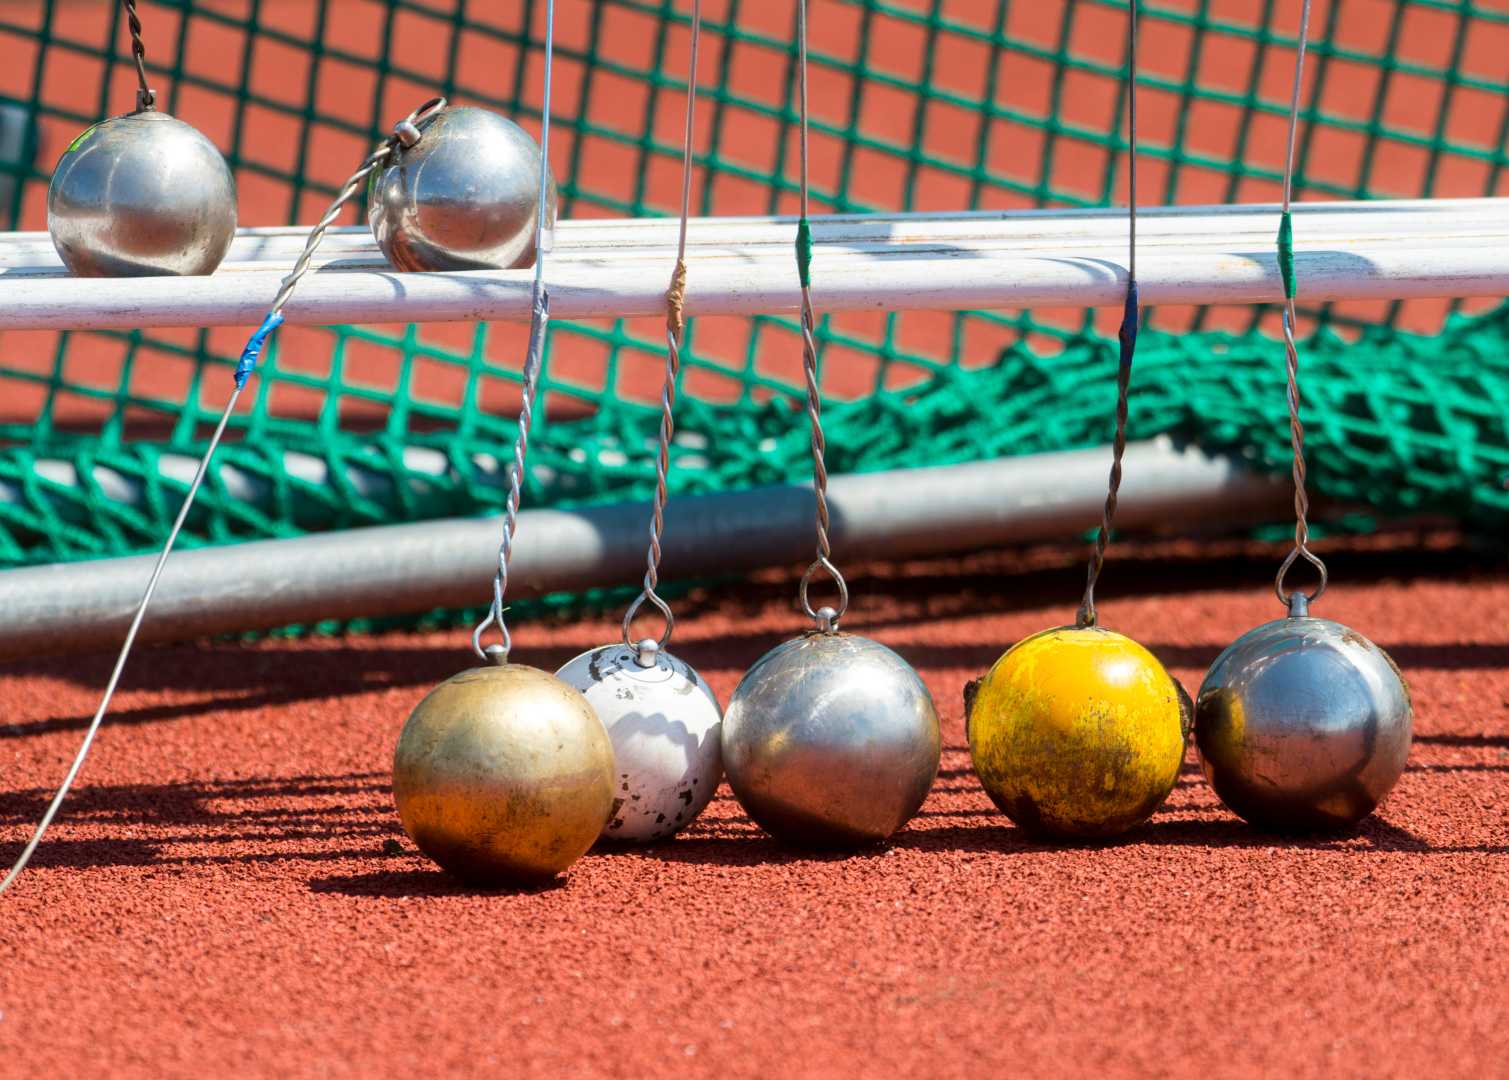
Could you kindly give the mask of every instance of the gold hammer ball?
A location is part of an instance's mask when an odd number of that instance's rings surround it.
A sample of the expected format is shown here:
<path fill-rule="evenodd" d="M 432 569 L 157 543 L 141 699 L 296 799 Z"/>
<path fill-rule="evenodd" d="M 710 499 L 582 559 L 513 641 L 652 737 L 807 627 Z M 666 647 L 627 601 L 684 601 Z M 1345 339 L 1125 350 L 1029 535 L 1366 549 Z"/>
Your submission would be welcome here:
<path fill-rule="evenodd" d="M 967 734 L 975 772 L 995 804 L 1020 827 L 1037 835 L 1064 838 L 1097 838 L 1118 834 L 1146 820 L 1163 803 L 1178 779 L 1192 717 L 1188 696 L 1148 650 L 1123 635 L 1100 628 L 1059 627 L 1024 639 L 1002 656 L 988 673 L 966 691 Z"/>
<path fill-rule="evenodd" d="M 393 788 L 399 816 L 407 833 L 423 852 L 456 877 L 484 884 L 543 882 L 562 873 L 593 845 L 608 819 L 613 801 L 614 753 L 608 733 L 583 694 L 552 675 L 527 665 L 504 664 L 467 670 L 441 683 L 417 705 L 404 727 L 395 751 Z"/>

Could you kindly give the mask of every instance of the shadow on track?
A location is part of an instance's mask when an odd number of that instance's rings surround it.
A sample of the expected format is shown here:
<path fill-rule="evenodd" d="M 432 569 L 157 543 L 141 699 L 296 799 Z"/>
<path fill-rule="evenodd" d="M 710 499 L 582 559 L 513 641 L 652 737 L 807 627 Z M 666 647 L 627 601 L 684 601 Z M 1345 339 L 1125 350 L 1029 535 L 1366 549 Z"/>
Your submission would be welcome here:
<path fill-rule="evenodd" d="M 1210 848 L 1299 850 L 1358 854 L 1388 852 L 1419 854 L 1509 853 L 1509 844 L 1435 845 L 1377 816 L 1366 819 L 1354 830 L 1312 835 L 1284 835 L 1260 831 L 1231 816 L 1213 820 L 1181 820 L 1162 815 L 1119 836 L 1105 840 L 1074 843 L 1036 840 L 1003 819 L 1001 824 L 948 826 L 904 830 L 891 841 L 894 847 L 922 851 L 959 851 L 1010 854 L 1111 850 L 1142 845 Z"/>
<path fill-rule="evenodd" d="M 479 886 L 462 881 L 435 867 L 427 865 L 421 868 L 334 875 L 310 879 L 309 890 L 314 893 L 373 899 L 423 897 L 473 896 L 498 897 L 544 894 L 561 890 L 569 884 L 570 878 L 565 875 L 550 881 L 530 886 Z"/>
<path fill-rule="evenodd" d="M 85 786 L 71 792 L 58 821 L 31 862 L 34 868 L 69 868 L 114 866 L 182 866 L 360 858 L 384 853 L 386 842 L 403 835 L 391 803 L 387 773 L 353 773 L 160 784 Z M 0 793 L 0 827 L 13 831 L 14 840 L 0 845 L 0 864 L 7 864 L 16 857 L 54 791 L 50 787 Z"/>

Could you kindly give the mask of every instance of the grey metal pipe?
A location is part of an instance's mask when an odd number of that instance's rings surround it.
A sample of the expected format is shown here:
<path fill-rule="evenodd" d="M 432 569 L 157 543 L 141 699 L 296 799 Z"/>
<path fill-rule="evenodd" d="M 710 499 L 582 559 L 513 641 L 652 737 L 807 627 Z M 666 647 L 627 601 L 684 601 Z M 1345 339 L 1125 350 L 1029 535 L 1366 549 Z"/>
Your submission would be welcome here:
<path fill-rule="evenodd" d="M 174 553 L 140 635 L 144 641 L 169 641 L 332 618 L 390 615 L 483 603 L 489 595 L 500 534 L 496 517 L 385 526 Z M 1109 463 L 1107 450 L 1090 450 L 834 477 L 829 489 L 834 551 L 841 559 L 911 557 L 1070 537 L 1098 523 Z M 119 642 L 150 572 L 151 556 L 10 570 L 0 574 L 0 658 L 105 648 Z M 685 578 L 806 562 L 813 550 L 813 505 L 810 487 L 791 485 L 673 499 L 667 507 L 664 569 L 668 577 Z M 1235 463 L 1161 440 L 1129 445 L 1118 521 L 1126 529 L 1149 529 L 1179 520 L 1237 525 L 1284 515 L 1290 494 L 1283 480 L 1251 474 Z M 647 541 L 647 506 L 636 501 L 569 510 L 541 509 L 521 513 L 510 579 L 511 596 L 524 597 L 639 580 Z"/>

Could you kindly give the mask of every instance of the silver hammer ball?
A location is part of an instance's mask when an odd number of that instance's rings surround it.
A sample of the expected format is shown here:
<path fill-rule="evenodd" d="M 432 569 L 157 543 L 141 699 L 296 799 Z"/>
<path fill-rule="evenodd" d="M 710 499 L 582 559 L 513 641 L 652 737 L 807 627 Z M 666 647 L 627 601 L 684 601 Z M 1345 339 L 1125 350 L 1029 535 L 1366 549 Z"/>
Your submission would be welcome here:
<path fill-rule="evenodd" d="M 836 632 L 813 632 L 783 644 L 764 655 L 745 675 L 731 697 L 722 724 L 723 765 L 734 794 L 756 823 L 780 839 L 808 847 L 851 848 L 883 841 L 909 821 L 927 797 L 939 767 L 941 743 L 938 719 L 930 694 L 914 670 L 893 651 L 867 638 Z"/>
<path fill-rule="evenodd" d="M 1412 709 L 1408 689 L 1390 657 L 1365 637 L 1337 622 L 1305 616 L 1280 619 L 1254 629 L 1229 646 L 1212 665 L 1196 698 L 1196 738 L 1205 775 L 1225 805 L 1252 824 L 1280 831 L 1308 831 L 1346 828 L 1368 815 L 1396 783 L 1405 768 L 1412 741 Z"/>
<path fill-rule="evenodd" d="M 607 839 L 646 843 L 667 838 L 692 821 L 707 806 L 721 780 L 720 734 L 721 710 L 709 686 L 693 668 L 648 640 L 635 648 L 620 644 L 599 647 L 572 659 L 557 672 L 558 678 L 581 691 L 602 721 L 613 744 L 615 762 L 614 803 L 602 835 Z"/>
<path fill-rule="evenodd" d="M 65 150 L 54 172 L 48 195 L 48 228 L 57 251 L 68 269 L 76 275 L 117 277 L 210 274 L 221 263 L 234 236 L 237 218 L 235 182 L 225 160 L 213 143 L 192 126 L 158 111 L 143 111 L 106 120 L 82 132 Z"/>
<path fill-rule="evenodd" d="M 448 107 L 417 123 L 418 141 L 395 148 L 383 167 L 373 173 L 369 194 L 369 224 L 380 247 L 393 266 L 403 271 L 427 271 L 518 268 L 533 265 L 542 154 L 537 144 L 522 128 L 496 113 L 476 107 Z M 552 227 L 555 219 L 556 194 L 553 178 L 548 189 L 546 227 Z"/>

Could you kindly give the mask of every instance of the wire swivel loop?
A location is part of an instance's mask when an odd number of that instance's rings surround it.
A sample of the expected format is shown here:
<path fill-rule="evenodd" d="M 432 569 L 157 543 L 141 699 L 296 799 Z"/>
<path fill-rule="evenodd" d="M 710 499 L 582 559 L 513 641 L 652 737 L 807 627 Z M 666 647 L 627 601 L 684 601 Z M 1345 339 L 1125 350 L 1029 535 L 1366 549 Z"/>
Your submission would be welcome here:
<path fill-rule="evenodd" d="M 1302 400 L 1299 383 L 1299 358 L 1296 340 L 1296 308 L 1297 282 L 1294 268 L 1291 205 L 1296 146 L 1303 84 L 1303 71 L 1312 0 L 1303 0 L 1290 105 L 1283 183 L 1282 209 L 1277 240 L 1278 259 L 1283 285 L 1281 323 L 1286 363 L 1287 400 L 1292 457 L 1295 521 L 1294 546 L 1283 561 L 1275 577 L 1275 592 L 1279 600 L 1289 608 L 1291 616 L 1307 615 L 1309 605 L 1321 597 L 1328 585 L 1328 571 L 1323 561 L 1309 549 L 1307 474 L 1304 449 L 1304 428 L 1301 417 Z M 1319 583 L 1311 594 L 1285 591 L 1285 576 L 1301 556 L 1319 572 Z"/>
<path fill-rule="evenodd" d="M 443 96 L 437 96 L 426 101 L 394 126 L 389 142 L 394 147 L 411 148 L 419 142 L 423 131 L 419 124 L 431 120 L 447 107 L 449 101 Z"/>
<path fill-rule="evenodd" d="M 503 660 L 511 648 L 511 637 L 506 626 L 504 600 L 507 588 L 509 568 L 524 480 L 529 436 L 533 417 L 537 384 L 543 362 L 544 344 L 549 321 L 549 296 L 537 262 L 536 276 L 532 288 L 532 309 L 529 339 L 524 363 L 522 381 L 522 400 L 512 458 L 508 468 L 508 491 L 505 502 L 503 536 L 497 555 L 498 568 L 493 582 L 493 598 L 488 614 L 474 629 L 472 640 L 473 650 L 480 659 L 498 661 L 482 644 L 482 636 L 489 626 L 496 625 L 500 633 Z"/>
<path fill-rule="evenodd" d="M 622 639 L 642 668 L 653 668 L 673 636 L 675 621 L 671 606 L 656 592 L 661 563 L 670 463 L 670 448 L 675 432 L 675 408 L 683 339 L 686 327 L 684 306 L 688 272 L 686 261 L 687 235 L 689 226 L 698 59 L 701 33 L 701 1 L 693 0 L 691 40 L 682 153 L 682 182 L 676 259 L 666 293 L 666 361 L 662 386 L 655 463 L 655 484 L 642 591 L 629 606 L 622 621 Z M 631 626 L 646 601 L 659 610 L 665 624 L 660 638 L 633 639 Z"/>
<path fill-rule="evenodd" d="M 503 605 L 503 591 L 506 580 L 506 570 L 494 579 L 493 597 L 486 616 L 474 628 L 472 636 L 472 649 L 481 660 L 497 663 L 506 663 L 511 649 L 511 637 L 504 617 L 507 609 Z M 497 626 L 500 642 L 489 645 L 483 645 L 483 636 L 490 626 Z"/>
<path fill-rule="evenodd" d="M 637 658 L 644 667 L 655 666 L 652 658 L 646 663 L 647 644 L 653 644 L 655 652 L 664 652 L 674 632 L 675 619 L 669 604 L 655 592 L 653 588 L 647 586 L 633 601 L 626 611 L 622 624 L 622 638 L 625 645 L 635 652 Z M 658 638 L 635 639 L 632 634 L 632 625 L 646 601 L 653 605 L 660 613 L 664 622 L 664 629 Z"/>
<path fill-rule="evenodd" d="M 540 147 L 541 164 L 536 205 L 534 236 L 536 253 L 531 291 L 530 327 L 522 373 L 521 402 L 511 460 L 507 469 L 508 487 L 503 518 L 503 534 L 498 551 L 492 601 L 488 614 L 472 632 L 472 650 L 484 661 L 506 664 L 512 641 L 506 623 L 504 601 L 507 589 L 510 560 L 525 477 L 528 442 L 534 412 L 536 391 L 543 363 L 549 320 L 549 294 L 544 277 L 547 250 L 543 244 L 550 180 L 549 162 L 554 38 L 554 0 L 547 0 Z M 446 106 L 445 98 L 435 98 L 421 106 L 405 121 L 417 129 L 419 121 L 437 113 Z M 501 638 L 500 646 L 482 646 L 483 633 L 496 624 Z M 391 137 L 395 144 L 408 135 L 402 121 Z"/>
<path fill-rule="evenodd" d="M 1080 629 L 1094 628 L 1099 623 L 1094 591 L 1103 569 L 1117 511 L 1127 437 L 1130 384 L 1140 317 L 1140 301 L 1136 267 L 1137 249 L 1137 176 L 1138 154 L 1137 105 L 1138 0 L 1131 0 L 1128 13 L 1126 101 L 1129 161 L 1128 170 L 1128 276 L 1122 321 L 1117 334 L 1119 350 L 1112 461 L 1102 519 L 1091 550 L 1082 602 L 1076 614 L 1076 627 Z"/>
<path fill-rule="evenodd" d="M 1296 544 L 1290 551 L 1280 566 L 1275 579 L 1275 592 L 1280 602 L 1291 609 L 1292 614 L 1297 601 L 1302 601 L 1305 608 L 1320 598 L 1326 590 L 1328 582 L 1328 570 L 1323 560 L 1312 552 L 1306 544 Z M 1313 591 L 1307 594 L 1300 590 L 1287 591 L 1285 587 L 1286 574 L 1301 556 L 1319 572 L 1319 582 Z"/>
<path fill-rule="evenodd" d="M 798 4 L 799 194 L 799 221 L 794 245 L 801 292 L 800 322 L 807 417 L 810 432 L 815 508 L 816 559 L 805 571 L 798 586 L 801 610 L 813 619 L 819 632 L 834 633 L 849 604 L 849 593 L 845 579 L 831 560 L 830 521 L 827 497 L 826 441 L 823 428 L 815 332 L 816 322 L 811 293 L 812 236 L 809 220 L 809 144 L 807 6 L 805 0 Z M 828 574 L 838 591 L 837 607 L 813 608 L 809 597 L 810 583 L 819 569 Z"/>

